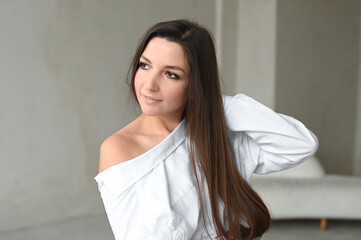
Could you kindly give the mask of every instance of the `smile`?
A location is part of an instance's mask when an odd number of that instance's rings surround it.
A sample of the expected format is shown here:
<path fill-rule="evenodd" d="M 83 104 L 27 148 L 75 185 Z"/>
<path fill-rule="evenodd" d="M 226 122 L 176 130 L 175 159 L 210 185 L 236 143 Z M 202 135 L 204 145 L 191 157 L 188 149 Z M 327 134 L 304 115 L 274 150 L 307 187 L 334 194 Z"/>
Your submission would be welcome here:
<path fill-rule="evenodd" d="M 161 101 L 162 100 L 155 99 L 151 97 L 144 95 L 143 94 L 144 100 L 148 103 L 157 103 Z"/>

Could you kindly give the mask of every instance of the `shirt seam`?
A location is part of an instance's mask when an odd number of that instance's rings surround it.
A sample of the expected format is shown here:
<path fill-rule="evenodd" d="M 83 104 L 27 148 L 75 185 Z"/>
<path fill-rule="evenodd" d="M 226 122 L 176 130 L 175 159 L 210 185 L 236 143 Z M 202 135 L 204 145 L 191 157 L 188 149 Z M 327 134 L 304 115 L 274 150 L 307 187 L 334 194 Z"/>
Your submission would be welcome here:
<path fill-rule="evenodd" d="M 172 209 L 174 205 L 175 206 L 180 200 L 184 198 L 184 196 L 188 193 L 194 188 L 196 187 L 193 185 L 178 199 L 175 203 L 174 202 L 171 206 Z"/>

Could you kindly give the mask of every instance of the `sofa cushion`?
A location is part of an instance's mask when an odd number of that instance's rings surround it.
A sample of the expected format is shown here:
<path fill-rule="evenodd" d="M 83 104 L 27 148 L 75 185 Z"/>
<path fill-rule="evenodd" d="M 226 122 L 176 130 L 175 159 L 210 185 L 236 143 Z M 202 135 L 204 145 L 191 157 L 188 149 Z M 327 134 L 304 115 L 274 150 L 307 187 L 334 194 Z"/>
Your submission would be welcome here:
<path fill-rule="evenodd" d="M 283 178 L 276 178 L 266 181 L 263 179 L 254 179 L 252 186 L 255 191 L 257 191 L 269 209 L 273 218 L 278 219 L 307 218 L 354 219 L 361 219 L 361 209 L 360 205 L 361 193 L 361 177 L 334 175 L 326 175 L 325 177 L 317 178 L 291 178 L 287 179 Z"/>

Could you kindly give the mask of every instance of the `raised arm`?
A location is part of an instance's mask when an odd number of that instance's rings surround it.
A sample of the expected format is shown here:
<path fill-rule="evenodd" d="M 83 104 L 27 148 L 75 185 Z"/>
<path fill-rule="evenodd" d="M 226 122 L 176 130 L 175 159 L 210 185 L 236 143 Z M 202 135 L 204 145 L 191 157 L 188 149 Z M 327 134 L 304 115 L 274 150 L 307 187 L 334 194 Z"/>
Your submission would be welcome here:
<path fill-rule="evenodd" d="M 228 129 L 241 149 L 241 153 L 236 151 L 235 155 L 236 161 L 247 161 L 247 163 L 242 165 L 246 166 L 247 173 L 256 173 L 263 174 L 283 170 L 294 166 L 314 155 L 318 148 L 319 143 L 317 137 L 302 123 L 296 119 L 276 112 L 253 99 L 243 94 L 239 94 L 233 97 L 223 95 L 226 123 Z M 234 143 L 231 138 L 231 142 L 235 147 Z"/>

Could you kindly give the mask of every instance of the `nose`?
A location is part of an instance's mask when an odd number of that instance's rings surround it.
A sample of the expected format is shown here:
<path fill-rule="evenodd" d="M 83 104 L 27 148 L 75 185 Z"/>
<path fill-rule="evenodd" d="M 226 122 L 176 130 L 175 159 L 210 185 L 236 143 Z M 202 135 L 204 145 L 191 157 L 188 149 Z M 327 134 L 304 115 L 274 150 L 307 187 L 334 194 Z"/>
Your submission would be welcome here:
<path fill-rule="evenodd" d="M 159 76 L 158 76 L 155 74 L 149 74 L 148 78 L 145 83 L 145 85 L 144 83 L 146 89 L 150 91 L 158 91 L 159 89 Z"/>

